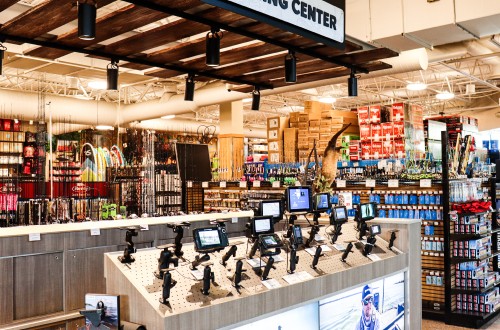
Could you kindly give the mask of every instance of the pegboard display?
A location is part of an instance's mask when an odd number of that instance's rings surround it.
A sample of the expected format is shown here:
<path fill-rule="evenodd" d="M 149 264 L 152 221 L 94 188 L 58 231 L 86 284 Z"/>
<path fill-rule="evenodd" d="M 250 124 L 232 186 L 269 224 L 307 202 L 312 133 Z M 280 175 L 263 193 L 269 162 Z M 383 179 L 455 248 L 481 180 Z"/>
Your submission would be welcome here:
<path fill-rule="evenodd" d="M 202 295 L 203 280 L 196 280 L 192 273 L 191 262 L 197 254 L 194 250 L 193 244 L 185 244 L 183 248 L 184 254 L 179 260 L 179 265 L 171 273 L 173 278 L 177 283 L 171 290 L 169 306 L 160 303 L 163 280 L 158 279 L 154 274 L 158 267 L 158 260 L 161 250 L 154 248 L 143 249 L 134 254 L 135 260 L 132 264 L 121 264 L 117 258 L 121 253 L 109 253 L 110 258 L 136 288 L 145 296 L 148 301 L 160 314 L 165 316 L 192 311 L 202 307 L 221 303 L 270 290 L 261 282 L 261 278 L 256 269 L 252 268 L 245 258 L 243 267 L 246 271 L 242 275 L 241 287 L 238 291 L 232 284 L 236 261 L 232 256 L 228 261 L 226 267 L 221 264 L 221 260 L 228 248 L 220 252 L 210 253 L 211 269 L 215 277 L 215 283 L 211 283 L 209 296 Z M 342 252 L 337 250 L 331 243 L 329 236 L 325 231 L 331 231 L 331 227 L 321 227 L 320 234 L 326 239 L 320 243 L 315 241 L 311 244 L 313 248 L 319 244 L 325 244 L 332 250 L 323 253 L 315 270 L 310 267 L 314 257 L 305 250 L 301 245 L 296 253 L 299 258 L 295 273 L 306 272 L 313 278 L 328 274 L 331 274 L 374 262 L 362 254 L 363 243 L 357 242 L 345 262 L 341 261 Z M 274 279 L 282 286 L 291 285 L 282 278 L 288 274 L 287 270 L 289 266 L 289 255 L 283 248 L 279 256 L 284 260 L 273 264 L 276 269 L 271 269 L 268 279 Z M 388 250 L 388 243 L 378 236 L 377 242 L 371 253 L 383 260 L 401 254 L 397 249 Z M 335 243 L 347 245 L 346 241 L 356 240 L 357 234 L 354 222 L 348 222 L 342 226 L 342 234 Z M 245 237 L 230 239 L 230 243 L 243 242 L 237 248 L 236 257 L 246 257 L 252 246 Z M 308 237 L 310 228 L 302 225 L 304 243 Z M 276 233 L 285 241 L 285 232 L 281 231 Z M 200 265 L 198 269 L 202 274 L 204 266 Z M 254 258 L 260 257 L 258 251 Z M 263 257 L 263 262 L 267 261 L 267 257 Z"/>

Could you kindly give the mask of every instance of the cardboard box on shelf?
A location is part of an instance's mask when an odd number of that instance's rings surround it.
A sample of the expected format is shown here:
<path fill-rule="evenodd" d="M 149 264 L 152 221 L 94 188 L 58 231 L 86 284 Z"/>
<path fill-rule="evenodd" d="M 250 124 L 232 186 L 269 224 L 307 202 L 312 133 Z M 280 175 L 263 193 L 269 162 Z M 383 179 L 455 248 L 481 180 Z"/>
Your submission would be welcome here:
<path fill-rule="evenodd" d="M 289 118 L 285 117 L 269 117 L 271 118 L 267 118 L 267 129 L 286 128 L 288 127 L 289 123 Z"/>
<path fill-rule="evenodd" d="M 284 162 L 286 163 L 297 162 L 298 160 L 298 149 L 296 148 L 291 149 L 291 148 L 289 149 L 284 149 Z"/>
<path fill-rule="evenodd" d="M 309 141 L 317 140 L 318 142 L 320 139 L 320 133 L 309 133 L 308 138 Z"/>
<path fill-rule="evenodd" d="M 404 139 L 395 139 L 394 142 L 394 153 L 396 158 L 404 158 L 405 156 L 405 146 Z"/>
<path fill-rule="evenodd" d="M 361 125 L 360 128 L 360 138 L 362 142 L 365 141 L 369 141 L 369 140 L 371 136 L 370 133 L 371 135 L 370 125 Z"/>
<path fill-rule="evenodd" d="M 344 124 L 344 118 L 342 117 L 337 117 L 335 118 L 330 118 L 331 123 L 334 124 Z"/>
<path fill-rule="evenodd" d="M 382 146 L 382 142 L 372 142 L 371 146 L 371 150 L 370 154 L 372 159 L 379 159 L 384 158 L 383 150 Z"/>
<path fill-rule="evenodd" d="M 319 133 L 320 131 L 320 126 L 310 126 L 309 129 L 309 133 Z"/>
<path fill-rule="evenodd" d="M 300 145 L 308 144 L 309 141 L 307 136 L 300 136 L 299 135 L 297 144 Z"/>
<path fill-rule="evenodd" d="M 314 127 L 318 126 L 319 128 L 321 121 L 322 120 L 316 119 L 310 119 L 309 122 L 309 127 Z"/>
<path fill-rule="evenodd" d="M 403 138 L 404 136 L 404 122 L 402 121 L 398 121 L 400 122 L 394 122 L 393 125 L 393 136 L 396 138 Z"/>
<path fill-rule="evenodd" d="M 320 128 L 319 132 L 322 133 L 330 134 L 331 132 L 331 125 L 329 126 L 320 126 Z"/>
<path fill-rule="evenodd" d="M 308 123 L 309 119 L 309 114 L 307 113 L 299 113 L 298 121 L 300 122 L 304 122 Z"/>
<path fill-rule="evenodd" d="M 362 142 L 361 145 L 361 156 L 363 160 L 369 160 L 371 155 L 371 143 L 369 142 Z"/>
<path fill-rule="evenodd" d="M 305 144 L 298 144 L 297 148 L 299 151 L 302 150 L 308 150 L 309 148 L 309 144 L 308 142 Z"/>
<path fill-rule="evenodd" d="M 350 154 L 349 157 L 350 161 L 357 161 L 361 160 L 361 158 L 360 154 Z"/>
<path fill-rule="evenodd" d="M 309 127 L 308 122 L 299 122 L 298 124 L 298 128 L 302 130 L 308 130 Z"/>
<path fill-rule="evenodd" d="M 392 109 L 391 120 L 393 122 L 400 121 L 404 121 L 404 112 L 405 104 L 403 103 L 396 103 L 392 105 Z"/>
<path fill-rule="evenodd" d="M 308 149 L 310 150 L 314 148 L 315 146 L 316 143 L 316 149 L 318 145 L 318 141 L 316 140 L 317 141 L 313 140 L 310 140 L 308 144 Z"/>
<path fill-rule="evenodd" d="M 322 111 L 331 109 L 331 105 L 316 101 L 305 101 L 304 104 L 304 111 L 309 114 L 309 118 L 312 119 L 321 119 Z"/>
<path fill-rule="evenodd" d="M 301 112 L 290 112 L 289 117 L 290 115 L 290 123 L 295 123 L 299 122 L 299 116 Z"/>
<path fill-rule="evenodd" d="M 394 134 L 393 131 L 393 123 L 391 122 L 380 123 L 381 127 L 381 135 L 384 140 L 390 140 Z"/>
<path fill-rule="evenodd" d="M 268 155 L 268 162 L 271 163 L 275 164 L 276 163 L 282 163 L 283 161 L 283 154 L 278 152 L 269 152 Z"/>
<path fill-rule="evenodd" d="M 329 118 L 325 119 L 321 119 L 319 126 L 322 127 L 328 127 L 332 124 L 332 120 Z"/>
<path fill-rule="evenodd" d="M 282 152 L 283 148 L 283 141 L 279 140 L 275 141 L 269 141 L 268 144 L 268 151 L 271 152 Z"/>
<path fill-rule="evenodd" d="M 359 107 L 357 111 L 358 111 L 358 119 L 359 125 L 366 125 L 370 124 L 371 121 L 370 116 L 370 108 L 367 106 L 362 106 L 364 107 Z"/>
<path fill-rule="evenodd" d="M 381 125 L 379 124 L 372 124 L 371 127 L 371 131 L 370 135 L 373 142 L 374 141 L 378 142 L 382 140 L 382 134 Z"/>
<path fill-rule="evenodd" d="M 344 145 L 348 146 L 351 142 L 360 144 L 359 143 L 359 136 L 354 135 L 342 134 L 341 141 L 342 141 L 342 145 Z"/>
<path fill-rule="evenodd" d="M 307 158 L 310 151 L 308 150 L 299 150 L 298 155 L 299 153 L 299 158 Z"/>
<path fill-rule="evenodd" d="M 290 122 L 289 127 L 292 128 L 298 128 L 299 126 L 299 122 Z"/>
<path fill-rule="evenodd" d="M 296 128 L 285 128 L 284 131 L 284 146 L 294 146 L 297 144 L 298 138 L 298 129 Z"/>
<path fill-rule="evenodd" d="M 382 145 L 384 157 L 385 158 L 393 157 L 394 155 L 393 141 L 391 140 L 388 141 L 386 140 L 382 142 Z"/>
<path fill-rule="evenodd" d="M 360 145 L 350 145 L 348 151 L 349 149 L 349 153 L 355 154 L 360 152 Z"/>
<path fill-rule="evenodd" d="M 309 133 L 308 130 L 309 129 L 298 129 L 298 137 L 307 137 Z"/>
<path fill-rule="evenodd" d="M 320 140 L 330 140 L 333 135 L 332 133 L 324 133 L 320 132 L 319 137 Z"/>
<path fill-rule="evenodd" d="M 324 150 L 328 145 L 329 141 L 321 141 L 321 139 L 318 143 L 318 147 L 319 149 L 317 150 L 321 150 L 325 151 Z"/>
<path fill-rule="evenodd" d="M 373 124 L 379 124 L 381 121 L 381 106 L 379 105 L 374 105 L 370 106 L 369 114 L 370 118 L 370 122 Z"/>

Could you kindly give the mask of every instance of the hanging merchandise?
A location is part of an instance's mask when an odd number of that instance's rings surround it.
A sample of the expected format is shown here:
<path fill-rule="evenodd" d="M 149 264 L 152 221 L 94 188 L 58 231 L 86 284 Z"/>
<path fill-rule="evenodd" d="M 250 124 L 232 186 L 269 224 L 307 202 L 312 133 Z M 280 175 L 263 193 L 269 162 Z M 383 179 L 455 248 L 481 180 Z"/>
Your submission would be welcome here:
<path fill-rule="evenodd" d="M 83 145 L 81 154 L 82 172 L 82 182 L 94 182 L 98 181 L 98 161 L 97 156 L 95 150 L 91 144 L 87 143 Z"/>

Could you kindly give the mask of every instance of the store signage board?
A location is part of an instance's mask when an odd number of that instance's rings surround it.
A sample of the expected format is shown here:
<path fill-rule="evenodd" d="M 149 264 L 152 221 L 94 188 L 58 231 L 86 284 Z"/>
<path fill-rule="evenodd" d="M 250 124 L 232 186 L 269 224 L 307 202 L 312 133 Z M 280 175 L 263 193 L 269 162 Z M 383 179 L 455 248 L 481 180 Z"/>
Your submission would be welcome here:
<path fill-rule="evenodd" d="M 257 180 L 253 181 L 253 187 L 260 187 L 261 185 L 260 184 L 261 182 Z"/>
<path fill-rule="evenodd" d="M 388 187 L 391 188 L 398 188 L 399 186 L 399 180 L 395 179 L 392 179 L 388 180 Z"/>
<path fill-rule="evenodd" d="M 91 229 L 90 230 L 90 235 L 93 236 L 99 236 L 100 234 L 100 228 L 93 228 Z"/>
<path fill-rule="evenodd" d="M 204 2 L 236 13 L 302 36 L 339 49 L 344 49 L 345 33 L 345 0 L 232 0 L 201 0 Z"/>
<path fill-rule="evenodd" d="M 28 237 L 30 242 L 33 241 L 40 241 L 41 239 L 40 233 L 29 233 L 29 237 Z"/>
<path fill-rule="evenodd" d="M 280 181 L 273 181 L 272 183 L 272 187 L 275 188 L 280 188 Z"/>

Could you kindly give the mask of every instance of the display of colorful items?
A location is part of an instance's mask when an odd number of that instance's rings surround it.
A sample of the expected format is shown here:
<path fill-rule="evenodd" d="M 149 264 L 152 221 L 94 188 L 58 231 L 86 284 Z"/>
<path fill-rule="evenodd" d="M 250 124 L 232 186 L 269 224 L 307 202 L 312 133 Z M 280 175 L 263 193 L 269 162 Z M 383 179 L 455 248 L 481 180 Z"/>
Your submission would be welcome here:
<path fill-rule="evenodd" d="M 117 145 L 113 145 L 111 149 L 98 147 L 96 148 L 89 143 L 83 145 L 81 154 L 82 172 L 81 179 L 82 177 L 82 182 L 102 182 L 106 181 L 106 167 L 117 167 L 126 165 L 123 154 Z"/>

